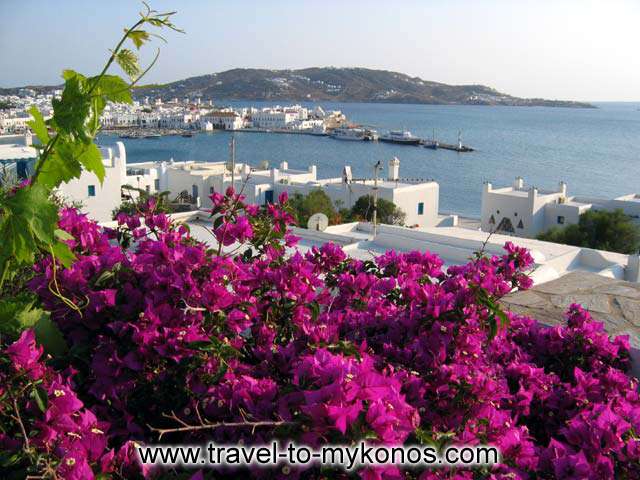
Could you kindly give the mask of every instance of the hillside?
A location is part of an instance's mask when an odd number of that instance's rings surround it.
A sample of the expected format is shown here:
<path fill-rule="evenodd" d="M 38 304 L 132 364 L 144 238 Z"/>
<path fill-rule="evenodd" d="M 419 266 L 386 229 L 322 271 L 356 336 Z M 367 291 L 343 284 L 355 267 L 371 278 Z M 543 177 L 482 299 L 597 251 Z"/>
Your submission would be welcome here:
<path fill-rule="evenodd" d="M 164 99 L 200 96 L 204 99 L 288 100 L 301 101 L 382 102 L 393 103 L 497 105 L 571 107 L 589 108 L 594 106 L 587 103 L 567 101 L 520 98 L 505 94 L 484 85 L 450 85 L 429 81 L 395 72 L 360 68 L 338 68 L 327 67 L 295 70 L 236 69 L 208 75 L 193 77 L 162 85 L 150 85 L 136 89 L 136 96 L 160 97 Z"/>
<path fill-rule="evenodd" d="M 207 75 L 192 77 L 161 85 L 148 85 L 135 88 L 134 93 L 137 98 L 149 97 L 167 100 L 186 97 L 219 100 L 233 99 L 279 101 L 319 101 L 442 104 L 571 107 L 576 108 L 596 108 L 588 103 L 571 101 L 521 98 L 505 94 L 485 85 L 450 85 L 426 80 L 391 71 L 360 68 L 344 68 L 324 67 L 293 70 L 246 69 L 234 69 Z M 28 86 L 34 90 L 40 92 L 50 91 L 61 86 Z M 16 94 L 20 88 L 0 88 L 0 94 Z"/>

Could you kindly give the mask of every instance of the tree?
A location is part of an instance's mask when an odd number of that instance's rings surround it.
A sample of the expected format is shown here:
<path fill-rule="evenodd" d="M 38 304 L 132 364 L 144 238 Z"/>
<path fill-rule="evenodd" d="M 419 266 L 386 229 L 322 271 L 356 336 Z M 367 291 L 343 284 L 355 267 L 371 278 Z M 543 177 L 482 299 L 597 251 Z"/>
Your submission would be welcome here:
<path fill-rule="evenodd" d="M 377 221 L 381 223 L 393 225 L 403 225 L 407 215 L 392 202 L 385 199 L 378 199 L 377 206 Z M 351 211 L 352 217 L 368 221 L 372 221 L 373 216 L 374 204 L 373 196 L 369 195 L 359 197 Z"/>
<path fill-rule="evenodd" d="M 310 216 L 316 213 L 324 213 L 329 219 L 330 223 L 335 224 L 338 219 L 338 214 L 332 201 L 328 195 L 321 189 L 315 189 L 305 196 L 299 193 L 295 193 L 290 199 L 290 204 L 294 210 L 298 225 L 305 229 Z"/>
<path fill-rule="evenodd" d="M 128 185 L 123 185 L 121 189 L 124 199 L 122 203 L 112 211 L 112 217 L 115 221 L 118 213 L 124 213 L 131 215 L 135 213 L 144 211 L 150 201 L 154 202 L 154 210 L 159 213 L 171 213 L 172 209 L 169 203 L 168 197 L 170 192 L 166 191 L 154 193 L 149 193 L 144 189 L 138 188 Z"/>
<path fill-rule="evenodd" d="M 578 224 L 573 224 L 561 229 L 555 227 L 538 235 L 537 239 L 559 243 L 627 254 L 636 253 L 640 250 L 640 226 L 620 209 L 612 211 L 600 211 L 590 210 L 581 215 Z"/>

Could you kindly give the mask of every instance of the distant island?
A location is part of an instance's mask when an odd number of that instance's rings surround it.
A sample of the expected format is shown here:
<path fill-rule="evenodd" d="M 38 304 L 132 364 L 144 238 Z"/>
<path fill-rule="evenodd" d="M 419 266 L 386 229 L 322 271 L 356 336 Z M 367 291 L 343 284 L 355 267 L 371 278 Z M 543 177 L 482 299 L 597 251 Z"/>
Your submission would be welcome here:
<path fill-rule="evenodd" d="M 597 108 L 589 103 L 571 101 L 521 98 L 502 93 L 485 85 L 450 85 L 425 80 L 396 72 L 363 68 L 345 68 L 324 67 L 293 70 L 248 69 L 242 68 L 207 75 L 192 77 L 170 83 L 141 86 L 135 89 L 135 96 L 139 98 L 148 97 L 166 100 L 183 97 L 209 99 L 285 101 L 320 101 L 460 105 L 537 106 L 583 108 Z"/>
<path fill-rule="evenodd" d="M 199 96 L 205 99 L 230 99 L 280 101 L 317 101 L 403 103 L 449 105 L 491 105 L 596 108 L 588 103 L 571 101 L 521 98 L 502 93 L 483 85 L 449 85 L 425 80 L 396 72 L 363 68 L 344 68 L 324 67 L 293 70 L 246 69 L 231 69 L 223 72 L 189 78 L 161 85 L 147 85 L 136 90 L 136 95 L 142 96 L 159 97 L 166 100 L 176 97 L 192 97 Z"/>

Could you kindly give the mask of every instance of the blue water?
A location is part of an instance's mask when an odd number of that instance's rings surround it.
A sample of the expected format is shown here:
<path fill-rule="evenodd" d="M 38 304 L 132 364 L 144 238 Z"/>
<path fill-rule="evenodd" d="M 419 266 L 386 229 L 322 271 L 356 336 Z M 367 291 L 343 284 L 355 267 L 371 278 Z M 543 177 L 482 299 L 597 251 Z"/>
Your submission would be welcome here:
<path fill-rule="evenodd" d="M 553 188 L 561 179 L 567 182 L 570 195 L 593 195 L 611 197 L 629 193 L 640 193 L 640 103 L 601 103 L 598 109 L 579 109 L 528 107 L 447 106 L 338 103 L 321 103 L 322 108 L 342 110 L 350 120 L 375 127 L 382 133 L 389 129 L 406 128 L 416 135 L 431 138 L 435 127 L 437 139 L 444 142 L 457 143 L 458 129 L 462 130 L 463 143 L 478 149 L 470 154 L 408 146 L 379 143 L 338 141 L 330 138 L 299 135 L 236 133 L 238 161 L 257 165 L 265 159 L 274 167 L 282 161 L 288 161 L 291 168 L 305 168 L 311 164 L 317 164 L 319 177 L 339 176 L 344 165 L 352 165 L 355 177 L 372 176 L 376 160 L 386 161 L 394 156 L 399 157 L 401 177 L 435 179 L 440 185 L 440 210 L 474 216 L 480 214 L 480 199 L 483 181 L 490 181 L 495 185 L 510 184 L 517 175 L 523 176 L 526 183 L 541 188 Z M 124 140 L 129 162 L 168 160 L 227 161 L 229 154 L 230 132 L 213 132 L 186 138 L 174 136 L 157 139 Z M 114 136 L 103 136 L 100 143 L 111 143 L 119 139 Z M 228 102 L 236 106 L 248 106 L 249 102 Z M 257 107 L 269 104 L 250 102 Z"/>

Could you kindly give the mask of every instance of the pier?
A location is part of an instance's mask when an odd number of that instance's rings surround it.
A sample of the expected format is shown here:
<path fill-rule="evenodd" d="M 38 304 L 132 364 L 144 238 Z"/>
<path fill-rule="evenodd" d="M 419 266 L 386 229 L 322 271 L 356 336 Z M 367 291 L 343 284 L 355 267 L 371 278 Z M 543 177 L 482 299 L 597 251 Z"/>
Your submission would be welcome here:
<path fill-rule="evenodd" d="M 436 150 L 437 149 L 442 149 L 454 151 L 463 153 L 464 152 L 473 152 L 475 149 L 471 147 L 460 144 L 457 145 L 439 142 L 434 142 L 431 140 L 426 140 L 422 139 L 420 144 L 425 147 Z"/>
<path fill-rule="evenodd" d="M 196 134 L 205 133 L 205 131 L 194 129 L 154 128 L 134 127 L 105 128 L 103 131 L 105 133 L 118 135 L 122 138 L 131 139 L 139 139 L 158 138 L 162 136 L 181 136 L 190 137 Z M 289 134 L 306 135 L 322 137 L 330 136 L 330 133 L 309 129 L 267 128 L 246 127 L 237 129 L 214 129 L 218 131 L 255 133 L 276 134 Z M 459 139 L 458 144 L 446 143 L 431 139 L 420 138 L 415 143 L 406 143 L 407 146 L 418 146 L 435 150 L 440 149 L 453 151 L 461 153 L 476 151 L 470 146 L 463 145 Z M 365 139 L 369 141 L 377 141 L 379 140 Z M 400 145 L 403 143 L 395 143 Z"/>

